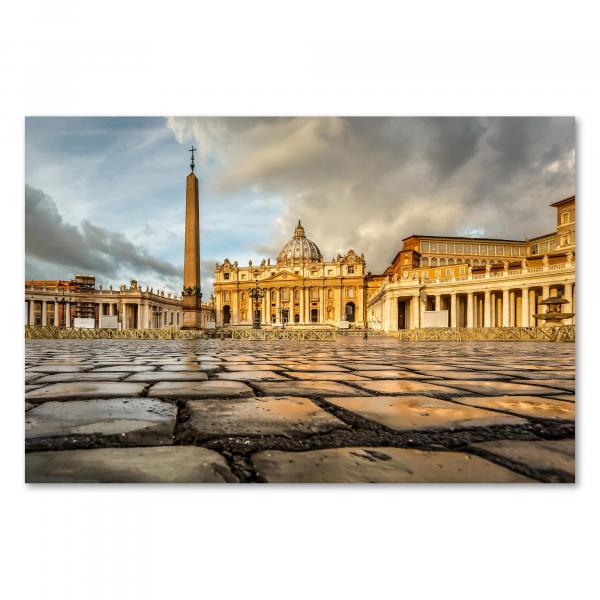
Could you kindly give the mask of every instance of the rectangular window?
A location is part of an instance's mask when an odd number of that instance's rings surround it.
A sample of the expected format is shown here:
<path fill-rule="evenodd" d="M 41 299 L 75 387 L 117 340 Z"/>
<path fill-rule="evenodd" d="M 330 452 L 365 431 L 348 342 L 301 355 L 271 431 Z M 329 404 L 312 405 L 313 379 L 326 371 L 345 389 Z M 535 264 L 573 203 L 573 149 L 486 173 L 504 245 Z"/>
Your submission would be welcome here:
<path fill-rule="evenodd" d="M 224 273 L 224 275 L 223 275 L 225 280 L 229 280 L 230 276 L 230 274 L 228 273 Z"/>
<path fill-rule="evenodd" d="M 503 247 L 498 245 L 495 248 L 495 254 L 498 256 L 503 254 Z"/>
<path fill-rule="evenodd" d="M 568 236 L 566 235 L 564 236 L 562 236 L 561 245 L 565 246 L 568 245 Z"/>
<path fill-rule="evenodd" d="M 549 244 L 550 251 L 556 248 L 557 246 L 557 239 L 552 239 Z"/>
<path fill-rule="evenodd" d="M 431 246 L 431 252 L 437 252 L 438 250 L 438 246 L 437 242 L 431 242 L 430 248 Z"/>
<path fill-rule="evenodd" d="M 548 247 L 548 243 L 546 242 L 539 244 L 539 251 L 540 253 L 544 253 L 547 251 Z"/>
<path fill-rule="evenodd" d="M 562 212 L 562 222 L 563 224 L 567 224 L 569 221 L 569 214 L 568 212 L 564 212 L 563 214 Z"/>
<path fill-rule="evenodd" d="M 479 249 L 480 254 L 484 254 L 484 255 L 488 253 L 488 246 L 486 245 L 481 245 L 480 244 Z"/>
<path fill-rule="evenodd" d="M 463 244 L 455 244 L 455 252 L 459 254 L 461 254 L 465 251 L 464 250 Z"/>
<path fill-rule="evenodd" d="M 424 252 L 429 252 L 430 246 L 429 242 L 421 242 L 421 251 Z"/>
<path fill-rule="evenodd" d="M 525 256 L 526 248 L 522 246 L 521 246 L 518 248 L 519 252 L 519 256 Z"/>
<path fill-rule="evenodd" d="M 348 274 L 353 274 L 354 272 L 354 266 L 348 266 L 347 269 Z"/>
<path fill-rule="evenodd" d="M 450 253 L 454 253 L 455 251 L 455 244 L 453 243 L 447 243 L 447 252 Z"/>
<path fill-rule="evenodd" d="M 328 275 L 331 275 L 329 276 L 333 275 L 333 270 L 329 269 L 331 270 L 328 270 Z M 298 271 L 296 271 L 296 274 L 298 274 Z"/>
<path fill-rule="evenodd" d="M 445 243 L 439 243 L 438 246 L 438 251 L 442 253 L 446 253 L 447 250 L 446 249 L 447 244 Z"/>
<path fill-rule="evenodd" d="M 538 254 L 538 245 L 532 245 L 531 248 L 531 253 L 534 255 Z"/>
<path fill-rule="evenodd" d="M 246 275 L 245 274 L 241 274 L 241 279 L 244 280 L 246 279 Z"/>
<path fill-rule="evenodd" d="M 452 276 L 453 272 L 454 271 L 450 268 L 447 268 L 446 271 L 446 276 Z"/>

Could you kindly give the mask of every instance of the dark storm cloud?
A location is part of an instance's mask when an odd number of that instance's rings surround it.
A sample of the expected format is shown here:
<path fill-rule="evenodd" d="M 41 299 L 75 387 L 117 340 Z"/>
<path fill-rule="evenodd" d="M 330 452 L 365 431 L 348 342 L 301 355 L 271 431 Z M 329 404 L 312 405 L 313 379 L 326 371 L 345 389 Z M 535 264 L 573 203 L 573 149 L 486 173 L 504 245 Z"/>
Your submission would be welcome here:
<path fill-rule="evenodd" d="M 26 185 L 25 198 L 26 256 L 49 263 L 71 267 L 76 270 L 111 278 L 119 275 L 124 267 L 134 273 L 159 275 L 168 280 L 173 280 L 181 277 L 181 270 L 170 263 L 152 256 L 143 248 L 134 245 L 121 233 L 116 233 L 94 225 L 88 221 L 83 221 L 80 228 L 64 221 L 53 200 L 41 190 Z"/>
<path fill-rule="evenodd" d="M 221 194 L 223 201 L 235 203 L 237 194 L 248 188 L 265 197 L 281 197 L 284 209 L 260 246 L 261 253 L 275 257 L 284 242 L 291 237 L 296 220 L 301 218 L 309 237 L 317 243 L 326 258 L 351 248 L 365 253 L 370 271 L 382 271 L 400 247 L 402 238 L 414 233 L 452 235 L 476 232 L 481 236 L 519 238 L 531 237 L 553 230 L 555 215 L 548 205 L 575 192 L 575 123 L 573 118 L 350 118 L 320 118 L 262 119 L 170 118 L 168 124 L 180 142 L 195 141 L 201 149 L 200 163 L 213 160 L 219 165 L 204 182 L 208 191 Z"/>

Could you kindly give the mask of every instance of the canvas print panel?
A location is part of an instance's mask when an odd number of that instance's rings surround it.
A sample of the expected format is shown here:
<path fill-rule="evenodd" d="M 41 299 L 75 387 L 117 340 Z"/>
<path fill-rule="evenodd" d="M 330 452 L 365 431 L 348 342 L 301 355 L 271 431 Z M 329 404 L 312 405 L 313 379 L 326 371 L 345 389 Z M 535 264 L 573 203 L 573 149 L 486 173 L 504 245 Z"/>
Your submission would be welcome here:
<path fill-rule="evenodd" d="M 515 118 L 279 117 L 75 118 L 33 117 L 26 119 L 25 444 L 26 482 L 189 483 L 508 483 L 571 482 L 575 481 L 575 121 L 571 118 Z"/>

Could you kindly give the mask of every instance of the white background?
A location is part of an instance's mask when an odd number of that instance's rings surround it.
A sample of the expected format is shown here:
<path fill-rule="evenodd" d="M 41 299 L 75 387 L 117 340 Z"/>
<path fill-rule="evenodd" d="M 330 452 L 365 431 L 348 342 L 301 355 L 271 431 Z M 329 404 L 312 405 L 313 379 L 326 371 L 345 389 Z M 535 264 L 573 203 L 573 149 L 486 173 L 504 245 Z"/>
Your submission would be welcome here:
<path fill-rule="evenodd" d="M 2 576 L 0 586 L 5 598 L 77 599 L 116 598 L 374 598 L 598 598 L 598 395 L 594 385 L 598 291 L 591 272 L 597 227 L 599 154 L 598 17 L 590 2 L 465 2 L 263 2 L 102 1 L 94 3 L 32 0 L 3 6 L 0 21 L 0 72 L 3 278 L 2 401 Z M 23 144 L 25 115 L 115 115 L 335 114 L 434 115 L 576 115 L 578 140 L 578 484 L 528 487 L 454 486 L 320 487 L 24 486 L 23 481 Z"/>

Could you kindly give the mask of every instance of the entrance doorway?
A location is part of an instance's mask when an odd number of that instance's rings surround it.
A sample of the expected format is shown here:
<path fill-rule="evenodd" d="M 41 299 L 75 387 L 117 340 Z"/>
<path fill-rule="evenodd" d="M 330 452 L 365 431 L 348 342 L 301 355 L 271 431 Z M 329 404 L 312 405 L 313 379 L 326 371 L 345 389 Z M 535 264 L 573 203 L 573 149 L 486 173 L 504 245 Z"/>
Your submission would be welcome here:
<path fill-rule="evenodd" d="M 408 326 L 406 315 L 406 300 L 398 300 L 397 304 L 398 308 L 398 329 L 407 329 L 407 324 Z"/>
<path fill-rule="evenodd" d="M 348 302 L 346 305 L 345 310 L 346 320 L 349 322 L 354 322 L 355 320 L 355 306 L 353 302 Z"/>
<path fill-rule="evenodd" d="M 319 312 L 317 308 L 312 308 L 310 313 L 311 317 L 311 322 L 314 323 L 318 322 L 318 312 Z"/>
<path fill-rule="evenodd" d="M 229 305 L 225 305 L 223 308 L 223 323 L 224 325 L 228 325 L 230 323 L 231 319 L 231 309 Z"/>

